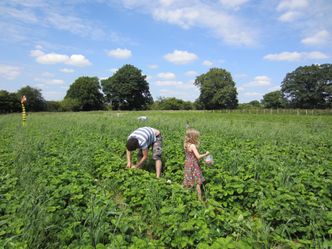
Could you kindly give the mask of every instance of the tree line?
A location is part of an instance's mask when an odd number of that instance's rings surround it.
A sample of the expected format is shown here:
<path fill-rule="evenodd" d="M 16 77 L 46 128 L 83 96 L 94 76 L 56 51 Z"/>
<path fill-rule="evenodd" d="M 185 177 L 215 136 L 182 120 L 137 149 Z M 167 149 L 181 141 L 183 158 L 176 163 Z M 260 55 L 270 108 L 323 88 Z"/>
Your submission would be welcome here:
<path fill-rule="evenodd" d="M 149 84 L 146 79 L 141 70 L 132 65 L 127 64 L 120 68 L 117 72 L 107 79 L 100 80 L 96 77 L 82 76 L 75 80 L 70 86 L 63 100 L 61 101 L 46 101 L 41 94 L 41 90 L 29 86 L 25 86 L 13 94 L 4 90 L 0 90 L 0 113 L 20 112 L 20 100 L 21 96 L 25 95 L 27 98 L 27 111 L 80 111 L 103 110 L 109 109 L 116 110 L 144 110 L 148 109 L 161 110 L 187 110 L 194 109 L 211 110 L 245 108 L 297 108 L 310 109 L 315 108 L 319 109 L 332 108 L 332 64 L 328 64 L 305 66 L 299 67 L 292 72 L 288 73 L 281 83 L 281 90 L 270 92 L 264 95 L 261 101 L 256 100 L 245 104 L 238 104 L 237 91 L 234 81 L 231 74 L 227 70 L 219 68 L 212 68 L 208 72 L 198 76 L 193 84 L 199 88 L 200 94 L 197 100 L 193 102 L 181 100 L 174 97 L 166 98 L 160 97 L 154 101 L 149 90 Z"/>

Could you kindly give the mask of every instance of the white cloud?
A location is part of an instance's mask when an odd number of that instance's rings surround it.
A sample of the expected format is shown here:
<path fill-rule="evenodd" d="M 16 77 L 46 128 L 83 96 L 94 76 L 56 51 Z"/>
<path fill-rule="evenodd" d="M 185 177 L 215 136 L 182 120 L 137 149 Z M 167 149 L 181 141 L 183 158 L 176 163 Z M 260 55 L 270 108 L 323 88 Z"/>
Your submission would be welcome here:
<path fill-rule="evenodd" d="M 278 4 L 277 9 L 278 11 L 287 10 L 299 9 L 308 7 L 309 5 L 309 1 L 307 0 L 283 0 Z"/>
<path fill-rule="evenodd" d="M 35 49 L 37 50 L 32 50 L 30 51 L 30 55 L 33 57 L 39 57 L 44 55 L 44 52 L 39 49 Z"/>
<path fill-rule="evenodd" d="M 64 63 L 69 60 L 69 56 L 62 54 L 50 53 L 48 54 L 44 54 L 37 56 L 36 57 L 36 61 L 41 64 L 51 64 Z M 34 56 L 33 54 L 32 56 Z"/>
<path fill-rule="evenodd" d="M 160 2 L 156 1 L 130 0 L 122 0 L 123 5 L 127 8 L 137 11 L 141 11 L 144 13 L 148 13 L 152 15 L 154 19 L 176 25 L 188 30 L 193 27 L 197 27 L 206 31 L 214 36 L 218 39 L 221 39 L 225 42 L 232 45 L 238 45 L 251 46 L 256 44 L 257 34 L 257 30 L 252 26 L 250 26 L 248 20 L 242 20 L 241 17 L 232 15 L 228 13 L 224 10 L 222 5 L 218 6 L 219 5 L 208 3 L 211 1 L 188 1 L 180 0 L 172 2 L 166 1 L 170 4 L 164 4 Z M 235 5 L 240 6 L 241 0 L 237 0 Z"/>
<path fill-rule="evenodd" d="M 296 11 L 287 11 L 287 12 L 281 15 L 278 19 L 279 20 L 283 22 L 291 22 L 297 19 L 300 15 L 300 13 Z"/>
<path fill-rule="evenodd" d="M 203 65 L 209 67 L 210 67 L 214 64 L 212 62 L 208 60 L 204 60 L 202 64 Z"/>
<path fill-rule="evenodd" d="M 307 59 L 313 59 L 317 60 L 330 58 L 327 55 L 321 52 L 317 51 L 312 51 L 314 52 L 303 53 L 304 58 Z"/>
<path fill-rule="evenodd" d="M 199 74 L 195 71 L 191 70 L 192 71 L 187 71 L 185 74 L 186 76 L 191 77 L 195 77 Z"/>
<path fill-rule="evenodd" d="M 122 59 L 126 59 L 131 57 L 132 55 L 132 54 L 131 50 L 118 48 L 117 49 L 111 50 L 107 52 L 107 55 L 114 58 Z"/>
<path fill-rule="evenodd" d="M 39 50 L 32 50 L 30 53 L 31 56 L 36 58 L 36 61 L 41 64 L 57 64 L 61 63 L 70 65 L 79 66 L 86 66 L 91 65 L 91 62 L 82 55 L 78 54 L 74 54 L 70 56 L 63 54 L 51 53 L 45 54 L 43 51 Z"/>
<path fill-rule="evenodd" d="M 185 8 L 171 9 L 173 10 L 168 9 L 164 9 L 160 8 L 161 9 L 155 9 L 153 15 L 155 19 L 169 22 L 169 23 L 178 25 L 185 29 L 188 29 L 193 26 L 200 15 L 199 11 L 197 9 L 189 8 Z"/>
<path fill-rule="evenodd" d="M 310 59 L 317 60 L 330 58 L 327 55 L 321 52 L 317 51 L 313 51 L 311 52 L 284 52 L 277 54 L 270 54 L 266 55 L 263 57 L 265 60 L 276 61 L 297 61 L 301 60 Z"/>
<path fill-rule="evenodd" d="M 83 55 L 77 54 L 75 54 L 70 56 L 68 61 L 65 62 L 65 64 L 67 64 L 77 66 L 87 66 L 91 64 L 88 59 L 86 59 Z"/>
<path fill-rule="evenodd" d="M 329 38 L 329 32 L 325 30 L 322 30 L 316 33 L 311 36 L 306 37 L 301 40 L 302 43 L 308 45 L 318 45 L 326 43 Z"/>
<path fill-rule="evenodd" d="M 253 81 L 250 82 L 246 84 L 242 85 L 242 87 L 266 87 L 271 85 L 272 83 L 271 84 L 271 79 L 267 76 L 261 75 L 263 76 L 256 76 Z"/>
<path fill-rule="evenodd" d="M 164 56 L 165 59 L 170 62 L 176 64 L 186 64 L 191 63 L 199 58 L 198 57 L 196 54 L 185 51 L 175 50 L 171 53 L 169 53 Z"/>
<path fill-rule="evenodd" d="M 5 11 L 11 16 L 23 22 L 30 23 L 36 23 L 38 20 L 36 16 L 32 11 L 25 9 L 21 10 L 10 8 L 5 8 Z"/>
<path fill-rule="evenodd" d="M 176 78 L 176 75 L 174 73 L 168 72 L 161 72 L 163 73 L 159 73 L 158 76 L 159 78 L 167 80 L 171 80 Z"/>
<path fill-rule="evenodd" d="M 43 46 L 41 45 L 36 45 L 35 48 L 37 50 L 43 50 Z"/>
<path fill-rule="evenodd" d="M 278 20 L 284 22 L 293 22 L 304 14 L 303 9 L 306 9 L 309 5 L 309 1 L 307 0 L 283 0 L 278 4 L 277 9 L 277 11 L 281 12 L 284 11 L 284 13 L 280 16 L 279 16 Z"/>
<path fill-rule="evenodd" d="M 50 85 L 64 85 L 65 84 L 64 80 L 58 79 L 53 79 L 48 82 Z"/>
<path fill-rule="evenodd" d="M 21 69 L 19 67 L 7 65 L 0 64 L 0 77 L 2 77 L 9 80 L 13 80 L 17 78 L 21 73 Z"/>
<path fill-rule="evenodd" d="M 247 0 L 219 0 L 219 1 L 224 7 L 233 9 L 237 9 L 241 6 L 247 2 L 249 1 Z"/>
<path fill-rule="evenodd" d="M 175 0 L 159 0 L 161 4 L 161 5 L 165 6 L 169 6 L 174 3 Z"/>
<path fill-rule="evenodd" d="M 72 73 L 75 71 L 73 69 L 63 68 L 59 70 L 62 72 L 65 73 Z"/>
<path fill-rule="evenodd" d="M 28 1 L 27 5 L 24 1 L 12 0 L 14 1 L 1 1 L 0 12 L 4 12 L 4 16 L 7 24 L 11 23 L 16 25 L 11 25 L 10 30 L 14 28 L 18 31 L 24 31 L 20 33 L 21 39 L 32 41 L 32 35 L 35 35 L 36 27 L 38 26 L 43 29 L 55 29 L 68 32 L 83 37 L 88 37 L 92 39 L 102 39 L 106 38 L 109 39 L 110 35 L 103 30 L 99 22 L 96 22 L 91 19 L 87 19 L 87 17 L 79 17 L 81 11 L 77 11 L 80 7 L 77 1 L 66 1 L 65 3 L 60 1 L 50 1 L 34 0 Z M 28 27 L 26 24 L 33 24 L 33 26 Z M 23 30 L 18 27 L 24 27 Z M 15 35 L 13 32 L 11 36 Z"/>
<path fill-rule="evenodd" d="M 265 61 L 266 60 L 275 61 L 296 61 L 301 59 L 301 53 L 297 52 L 281 52 L 283 53 L 275 54 L 269 54 L 264 56 Z"/>

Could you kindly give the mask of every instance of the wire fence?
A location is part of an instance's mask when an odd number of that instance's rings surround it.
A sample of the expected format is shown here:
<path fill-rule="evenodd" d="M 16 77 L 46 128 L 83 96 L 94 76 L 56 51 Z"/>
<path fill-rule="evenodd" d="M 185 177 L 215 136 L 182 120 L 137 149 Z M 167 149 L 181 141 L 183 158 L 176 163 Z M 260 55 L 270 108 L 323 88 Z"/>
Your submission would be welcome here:
<path fill-rule="evenodd" d="M 332 115 L 332 109 L 273 109 L 253 108 L 247 108 L 245 109 L 232 109 L 216 110 L 212 110 L 212 112 L 233 113 L 237 113 L 258 114 L 271 114 L 269 115 L 276 114 L 283 114 L 304 115 Z"/>

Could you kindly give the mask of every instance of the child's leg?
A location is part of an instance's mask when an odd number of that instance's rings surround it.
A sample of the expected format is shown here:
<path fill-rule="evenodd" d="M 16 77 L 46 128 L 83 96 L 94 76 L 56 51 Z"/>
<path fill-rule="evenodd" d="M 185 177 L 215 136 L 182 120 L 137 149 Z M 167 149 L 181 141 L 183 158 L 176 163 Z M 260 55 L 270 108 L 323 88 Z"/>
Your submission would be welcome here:
<path fill-rule="evenodd" d="M 162 136 L 161 135 L 157 136 L 157 141 L 153 144 L 153 158 L 155 161 L 156 173 L 156 177 L 159 178 L 160 176 L 162 165 L 162 159 L 161 161 L 162 153 Z"/>
<path fill-rule="evenodd" d="M 201 188 L 200 184 L 197 184 L 196 187 L 197 192 L 198 196 L 198 198 L 201 202 L 202 201 L 202 197 Z"/>
<path fill-rule="evenodd" d="M 161 160 L 157 160 L 155 161 L 156 173 L 156 177 L 159 178 L 160 176 L 162 164 L 162 161 Z"/>

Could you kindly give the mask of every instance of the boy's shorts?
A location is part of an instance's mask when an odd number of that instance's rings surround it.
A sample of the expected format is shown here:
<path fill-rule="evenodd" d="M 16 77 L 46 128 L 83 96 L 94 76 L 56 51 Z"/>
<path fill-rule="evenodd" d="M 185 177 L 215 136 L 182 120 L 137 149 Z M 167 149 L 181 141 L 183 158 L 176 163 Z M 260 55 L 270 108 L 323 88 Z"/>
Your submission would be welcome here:
<path fill-rule="evenodd" d="M 153 160 L 161 160 L 162 156 L 162 138 L 161 134 L 156 137 L 156 142 L 152 144 L 152 156 Z M 139 149 L 138 152 L 138 159 L 142 158 L 143 156 L 142 149 Z M 149 147 L 150 149 L 150 146 Z"/>
<path fill-rule="evenodd" d="M 152 145 L 153 147 L 153 153 L 152 158 L 155 160 L 161 160 L 162 154 L 162 137 L 160 133 L 156 138 L 156 142 Z"/>

